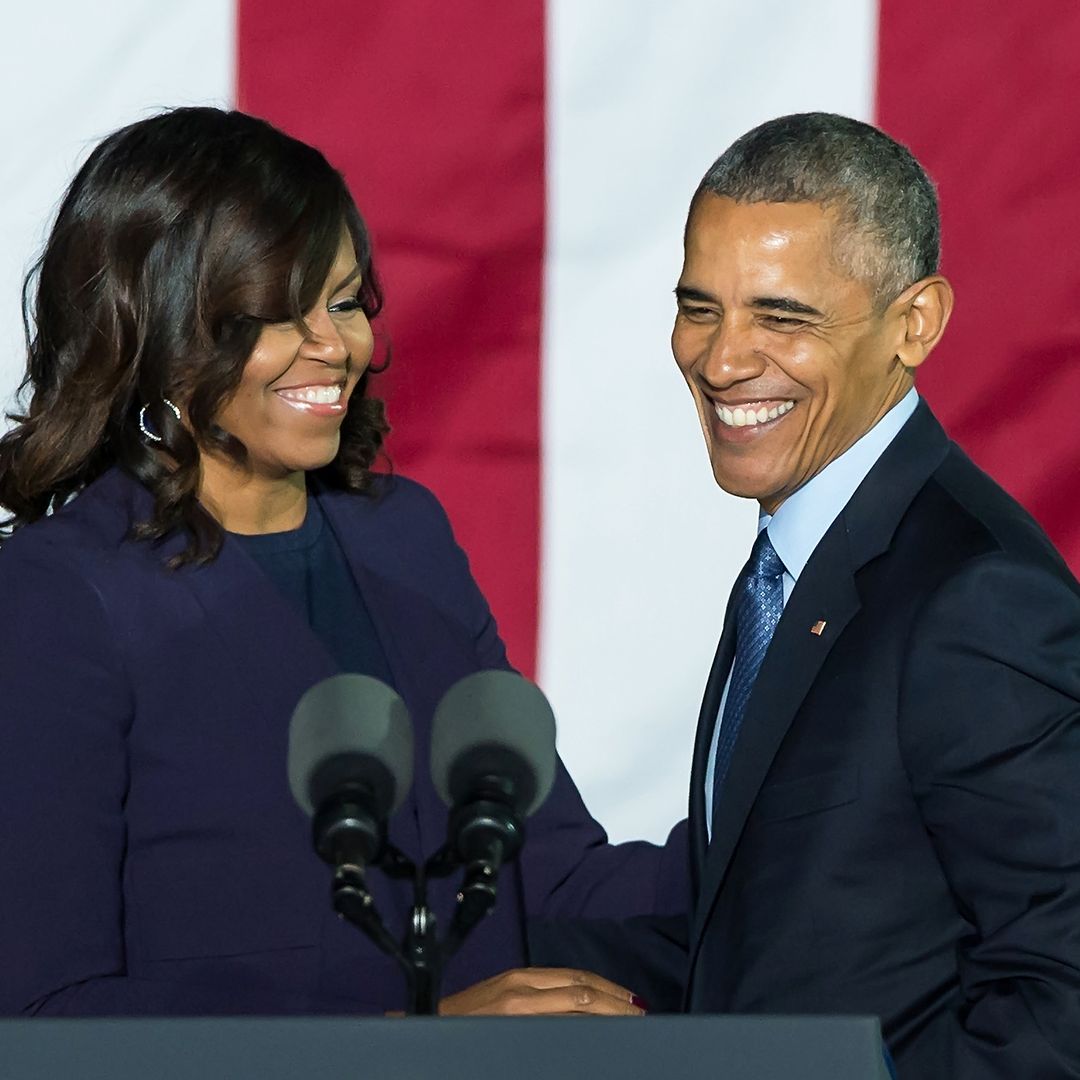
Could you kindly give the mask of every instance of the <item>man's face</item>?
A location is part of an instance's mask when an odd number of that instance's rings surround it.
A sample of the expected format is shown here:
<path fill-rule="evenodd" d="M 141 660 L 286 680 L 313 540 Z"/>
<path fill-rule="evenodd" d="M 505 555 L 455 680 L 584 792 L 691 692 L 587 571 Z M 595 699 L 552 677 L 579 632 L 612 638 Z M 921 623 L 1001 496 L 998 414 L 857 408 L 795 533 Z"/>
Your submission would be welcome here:
<path fill-rule="evenodd" d="M 677 288 L 678 310 L 672 337 L 673 353 L 695 399 L 716 480 L 728 493 L 757 499 L 769 513 L 869 430 L 911 388 L 911 375 L 898 361 L 898 319 L 875 311 L 870 289 L 840 269 L 834 258 L 834 213 L 814 203 L 741 203 L 706 193 L 697 199 L 688 222 L 683 270 Z"/>

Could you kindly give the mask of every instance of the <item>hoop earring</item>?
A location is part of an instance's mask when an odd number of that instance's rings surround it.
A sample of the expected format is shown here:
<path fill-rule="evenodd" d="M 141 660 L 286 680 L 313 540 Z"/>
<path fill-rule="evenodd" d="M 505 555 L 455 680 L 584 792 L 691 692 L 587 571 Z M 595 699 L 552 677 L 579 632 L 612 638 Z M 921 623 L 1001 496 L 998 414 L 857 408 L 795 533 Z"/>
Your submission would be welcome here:
<path fill-rule="evenodd" d="M 162 442 L 162 437 L 152 430 L 148 425 L 146 421 L 146 413 L 148 408 L 148 404 L 144 404 L 140 410 L 138 422 L 140 430 L 145 438 L 150 441 L 157 443 Z M 173 413 L 179 422 L 181 419 L 180 411 L 176 405 L 167 398 L 162 398 L 163 402 Z"/>

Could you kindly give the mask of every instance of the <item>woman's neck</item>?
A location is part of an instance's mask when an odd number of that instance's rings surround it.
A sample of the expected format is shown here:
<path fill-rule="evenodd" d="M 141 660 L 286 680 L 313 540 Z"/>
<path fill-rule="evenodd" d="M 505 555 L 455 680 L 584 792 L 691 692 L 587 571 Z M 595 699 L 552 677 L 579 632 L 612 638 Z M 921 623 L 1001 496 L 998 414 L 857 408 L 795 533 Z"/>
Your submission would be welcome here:
<path fill-rule="evenodd" d="M 198 500 L 226 531 L 247 535 L 289 531 L 300 527 L 305 519 L 307 495 L 305 473 L 297 472 L 278 478 L 269 478 L 237 469 L 235 465 L 220 462 L 208 456 L 203 456 Z"/>

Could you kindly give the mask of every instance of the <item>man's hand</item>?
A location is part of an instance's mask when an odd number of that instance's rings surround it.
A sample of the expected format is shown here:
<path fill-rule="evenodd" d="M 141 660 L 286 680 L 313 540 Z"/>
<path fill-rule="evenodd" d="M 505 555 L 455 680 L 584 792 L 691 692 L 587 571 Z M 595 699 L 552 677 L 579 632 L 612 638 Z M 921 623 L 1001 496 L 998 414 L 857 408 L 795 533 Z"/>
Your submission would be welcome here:
<path fill-rule="evenodd" d="M 439 1013 L 444 1016 L 497 1015 L 509 1016 L 579 1014 L 620 1016 L 625 1015 L 644 1015 L 647 1011 L 643 1002 L 630 991 L 591 972 L 561 968 L 524 968 L 507 971 L 443 999 L 439 1006 Z"/>

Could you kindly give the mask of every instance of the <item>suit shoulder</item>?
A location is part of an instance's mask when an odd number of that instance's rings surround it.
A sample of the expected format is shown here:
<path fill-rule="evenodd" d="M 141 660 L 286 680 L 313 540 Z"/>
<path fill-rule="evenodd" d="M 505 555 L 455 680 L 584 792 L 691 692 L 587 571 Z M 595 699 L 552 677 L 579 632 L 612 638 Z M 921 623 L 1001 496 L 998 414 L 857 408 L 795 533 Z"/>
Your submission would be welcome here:
<path fill-rule="evenodd" d="M 1041 527 L 1024 507 L 954 445 L 945 459 L 913 501 L 903 529 L 909 539 L 917 535 L 932 562 L 955 569 L 961 564 L 990 557 L 997 563 L 1023 565 L 1049 573 L 1078 588 L 1067 565 Z"/>

